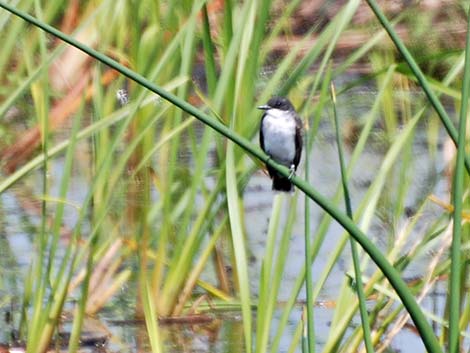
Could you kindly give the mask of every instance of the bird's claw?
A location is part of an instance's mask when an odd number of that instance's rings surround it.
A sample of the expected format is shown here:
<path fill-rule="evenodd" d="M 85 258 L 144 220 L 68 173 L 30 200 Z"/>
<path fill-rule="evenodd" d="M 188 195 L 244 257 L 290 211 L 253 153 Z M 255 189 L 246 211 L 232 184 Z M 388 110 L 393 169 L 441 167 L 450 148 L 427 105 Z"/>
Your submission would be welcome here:
<path fill-rule="evenodd" d="M 290 172 L 288 176 L 288 180 L 290 181 L 295 174 L 295 166 L 293 163 L 290 167 Z"/>

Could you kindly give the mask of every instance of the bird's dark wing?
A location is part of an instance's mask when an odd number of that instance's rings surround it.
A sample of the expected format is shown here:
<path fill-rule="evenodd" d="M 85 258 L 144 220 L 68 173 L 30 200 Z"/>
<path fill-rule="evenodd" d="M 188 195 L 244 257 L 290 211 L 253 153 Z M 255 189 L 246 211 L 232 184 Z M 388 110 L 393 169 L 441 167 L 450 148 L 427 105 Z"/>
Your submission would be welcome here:
<path fill-rule="evenodd" d="M 259 141 L 261 149 L 265 152 L 266 152 L 264 146 L 263 126 L 263 122 L 266 115 L 267 114 L 263 114 L 260 125 L 259 136 Z"/>
<path fill-rule="evenodd" d="M 303 125 L 301 120 L 297 115 L 295 118 L 296 124 L 295 145 L 296 150 L 293 163 L 295 167 L 296 169 L 301 159 L 302 146 L 303 142 Z"/>

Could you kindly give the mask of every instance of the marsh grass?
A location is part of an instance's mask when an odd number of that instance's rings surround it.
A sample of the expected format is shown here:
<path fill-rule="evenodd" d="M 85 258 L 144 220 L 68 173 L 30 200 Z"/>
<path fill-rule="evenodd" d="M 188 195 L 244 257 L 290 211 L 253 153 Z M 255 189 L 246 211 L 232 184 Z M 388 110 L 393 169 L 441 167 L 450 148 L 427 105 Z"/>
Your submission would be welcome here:
<path fill-rule="evenodd" d="M 336 299 L 329 335 L 320 349 L 324 352 L 387 350 L 394 336 L 411 317 L 428 352 L 440 352 L 448 334 L 451 351 L 456 351 L 469 319 L 460 308 L 470 305 L 457 278 L 465 278 L 467 268 L 460 269 L 460 244 L 468 242 L 464 204 L 468 206 L 468 154 L 464 151 L 468 69 L 462 53 L 452 57 L 445 80 L 438 82 L 425 75 L 392 28 L 404 15 L 389 23 L 373 0 L 368 2 L 384 27 L 333 68 L 328 68 L 342 35 L 350 28 L 361 3 L 357 0 L 348 1 L 319 32 L 314 26 L 276 62 L 274 72 L 262 81 L 260 74 L 269 62 L 276 39 L 293 37 L 289 19 L 302 2 L 293 0 L 284 10 L 278 1 L 257 0 L 245 2 L 225 1 L 220 10 L 212 2 L 190 1 L 159 3 L 144 0 L 133 6 L 126 2 L 103 1 L 98 7 L 89 2 L 76 13 L 63 2 L 26 1 L 19 6 L 39 20 L 15 13 L 36 25 L 25 34 L 25 23 L 8 12 L 8 18 L 0 23 L 6 38 L 0 59 L 0 73 L 13 62 L 19 63 L 8 81 L 0 111 L 2 116 L 19 104 L 19 99 L 31 98 L 33 123 L 39 127 L 38 152 L 27 156 L 23 165 L 0 182 L 0 194 L 8 192 L 38 168 L 42 176 L 40 225 L 35 236 L 35 253 L 23 282 L 23 301 L 18 328 L 29 352 L 45 352 L 57 331 L 68 300 L 75 299 L 69 352 L 77 351 L 86 315 L 96 313 L 124 282 L 133 279 L 138 283 L 135 316 L 144 319 L 153 353 L 166 350 L 158 319 L 235 306 L 242 312 L 244 352 L 277 351 L 304 283 L 308 285 L 306 323 L 299 322 L 288 351 L 295 351 L 301 341 L 305 351 L 314 352 L 318 346 L 313 328 L 315 305 L 323 287 L 350 240 L 355 270 L 347 273 Z M 334 109 L 339 150 L 341 117 L 335 110 L 352 86 L 339 91 L 336 102 L 331 99 L 328 87 L 359 61 L 370 62 L 378 89 L 373 103 L 360 118 L 358 136 L 348 156 L 339 153 L 342 178 L 330 200 L 312 188 L 308 161 L 305 181 L 299 176 L 292 178 L 298 189 L 294 196 L 276 195 L 273 203 L 256 298 L 250 286 L 247 233 L 250 215 L 244 211 L 243 197 L 248 181 L 264 162 L 287 175 L 289 171 L 270 160 L 250 140 L 257 135 L 259 113 L 253 108 L 275 94 L 288 95 L 306 121 L 306 156 L 311 155 L 325 110 Z M 414 218 L 406 217 L 406 197 L 409 192 L 416 129 L 423 128 L 429 102 L 458 149 L 453 196 L 453 231 L 448 230 L 452 223 L 445 215 L 428 224 L 424 216 L 429 203 L 429 189 L 422 192 Z M 74 68 L 88 78 L 67 115 L 72 122 L 69 138 L 59 141 L 49 113 L 68 88 L 52 86 L 50 67 L 60 55 L 73 55 L 64 44 L 52 45 L 41 28 L 80 49 L 99 62 Z M 378 125 L 383 125 L 382 134 L 386 151 L 369 187 L 353 211 L 347 197 L 349 182 Z M 300 193 L 305 193 L 305 262 L 282 309 L 277 306 L 295 223 L 301 222 L 296 211 Z M 85 198 L 74 211 L 76 218 L 65 245 L 62 232 L 81 142 L 88 145 Z M 440 318 L 419 306 L 438 279 L 450 274 L 452 294 L 448 312 Z M 311 271 L 334 219 L 346 229 L 320 274 Z M 76 34 L 86 30 L 88 46 L 44 24 L 53 21 L 58 26 L 61 8 L 69 9 L 79 24 Z M 387 246 L 380 251 L 369 234 L 380 209 L 392 222 Z M 408 268 L 434 248 L 442 249 L 429 260 L 428 272 L 412 283 L 402 280 Z M 459 129 L 455 127 L 437 94 L 445 94 L 462 105 Z M 49 182 L 50 162 L 65 155 L 57 196 Z M 404 70 L 392 51 L 376 47 L 388 33 L 413 71 Z M 326 211 L 317 226 L 312 230 L 311 199 Z M 191 306 L 204 300 L 193 295 L 198 286 L 214 299 L 210 305 Z M 116 91 L 127 86 L 130 102 L 122 107 L 116 103 Z M 428 99 L 414 99 L 411 90 L 417 79 Z M 201 280 L 200 275 L 213 267 L 213 284 Z M 205 84 L 194 83 L 193 73 L 202 70 Z M 107 81 L 110 67 L 123 75 Z M 363 326 L 350 327 L 360 311 Z M 452 233 L 453 239 L 450 261 L 445 253 Z M 21 53 L 13 50 L 17 37 L 21 37 Z M 15 4 L 0 2 L 0 6 L 13 12 Z M 222 240 L 230 245 L 224 254 L 218 246 Z M 70 91 L 80 83 L 69 76 Z M 464 68 L 466 73 L 462 91 L 459 76 Z M 287 206 L 289 210 L 281 223 L 282 209 Z M 428 322 L 434 321 L 440 329 L 433 330 Z M 233 267 L 233 277 L 225 270 Z"/>

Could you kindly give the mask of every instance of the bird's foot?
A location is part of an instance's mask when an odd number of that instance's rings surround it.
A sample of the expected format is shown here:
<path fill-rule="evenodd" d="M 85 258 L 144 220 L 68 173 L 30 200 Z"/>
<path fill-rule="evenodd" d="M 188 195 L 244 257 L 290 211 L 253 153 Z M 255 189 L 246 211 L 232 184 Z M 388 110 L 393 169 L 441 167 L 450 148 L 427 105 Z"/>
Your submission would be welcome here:
<path fill-rule="evenodd" d="M 295 174 L 295 165 L 293 164 L 291 164 L 290 168 L 290 172 L 288 176 L 288 180 L 290 181 Z"/>

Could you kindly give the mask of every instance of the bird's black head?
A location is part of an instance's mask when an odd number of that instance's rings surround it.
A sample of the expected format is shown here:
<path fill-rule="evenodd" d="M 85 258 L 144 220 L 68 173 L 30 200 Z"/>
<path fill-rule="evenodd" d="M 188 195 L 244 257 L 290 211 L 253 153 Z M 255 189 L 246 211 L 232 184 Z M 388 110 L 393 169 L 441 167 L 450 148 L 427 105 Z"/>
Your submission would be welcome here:
<path fill-rule="evenodd" d="M 277 109 L 285 111 L 295 110 L 292 104 L 287 98 L 283 97 L 274 96 L 269 100 L 267 104 L 259 107 L 257 108 L 266 110 L 269 109 Z"/>

